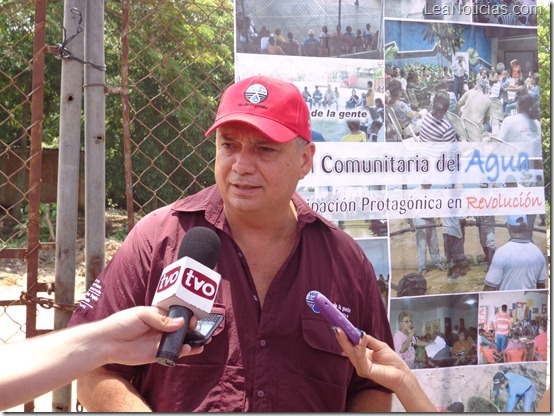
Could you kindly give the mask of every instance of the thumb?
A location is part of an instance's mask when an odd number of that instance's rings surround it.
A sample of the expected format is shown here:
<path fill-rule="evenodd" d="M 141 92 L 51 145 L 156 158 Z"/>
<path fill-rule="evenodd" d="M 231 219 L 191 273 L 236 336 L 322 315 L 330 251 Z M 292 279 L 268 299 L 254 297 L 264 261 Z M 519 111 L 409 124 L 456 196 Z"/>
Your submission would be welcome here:
<path fill-rule="evenodd" d="M 140 318 L 145 324 L 154 329 L 158 331 L 167 332 L 173 332 L 175 331 L 184 325 L 184 318 L 180 317 L 176 318 L 171 318 L 163 314 L 164 312 L 158 308 L 154 306 L 150 307 L 146 307 L 138 312 Z"/>

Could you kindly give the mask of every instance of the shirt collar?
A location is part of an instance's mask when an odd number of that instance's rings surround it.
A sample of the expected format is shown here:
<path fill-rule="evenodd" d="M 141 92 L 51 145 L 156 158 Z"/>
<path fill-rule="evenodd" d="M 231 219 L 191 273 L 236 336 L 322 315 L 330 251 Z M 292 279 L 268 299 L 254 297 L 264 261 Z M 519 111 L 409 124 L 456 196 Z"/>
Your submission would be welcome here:
<path fill-rule="evenodd" d="M 225 230 L 227 225 L 223 207 L 223 201 L 216 185 L 214 185 L 200 191 L 194 195 L 178 201 L 173 204 L 172 210 L 179 212 L 199 212 L 204 211 L 206 220 L 217 228 Z M 312 223 L 318 220 L 325 224 L 331 228 L 337 228 L 336 226 L 314 212 L 296 191 L 292 197 L 292 201 L 296 209 L 299 224 L 305 224 Z"/>

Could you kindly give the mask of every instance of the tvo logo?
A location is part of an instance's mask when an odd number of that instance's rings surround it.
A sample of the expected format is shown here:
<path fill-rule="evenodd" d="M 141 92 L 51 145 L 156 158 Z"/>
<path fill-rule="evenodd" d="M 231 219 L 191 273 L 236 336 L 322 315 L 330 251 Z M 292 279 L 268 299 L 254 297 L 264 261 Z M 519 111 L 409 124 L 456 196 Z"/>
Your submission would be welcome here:
<path fill-rule="evenodd" d="M 158 293 L 163 291 L 174 285 L 177 281 L 179 277 L 181 268 L 182 267 L 178 266 L 169 270 L 162 275 L 159 282 L 157 290 Z"/>
<path fill-rule="evenodd" d="M 210 300 L 214 299 L 218 287 L 217 283 L 205 275 L 197 271 L 190 268 L 186 268 L 183 275 L 182 283 L 183 287 L 189 290 L 193 293 L 200 297 Z"/>

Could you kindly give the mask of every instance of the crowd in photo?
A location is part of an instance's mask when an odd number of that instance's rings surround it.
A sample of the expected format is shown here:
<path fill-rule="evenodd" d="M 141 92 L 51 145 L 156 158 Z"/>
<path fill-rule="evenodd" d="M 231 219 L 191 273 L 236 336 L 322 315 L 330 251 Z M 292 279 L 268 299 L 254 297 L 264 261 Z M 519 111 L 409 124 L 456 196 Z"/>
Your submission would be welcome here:
<path fill-rule="evenodd" d="M 537 4 L 536 0 L 475 0 L 473 8 L 474 12 L 474 22 L 483 23 L 518 26 L 537 26 Z"/>
<path fill-rule="evenodd" d="M 547 330 L 548 322 L 546 316 L 541 314 L 534 314 L 532 318 L 530 313 L 518 318 L 514 310 L 508 307 L 508 304 L 502 304 L 492 320 L 485 322 L 479 323 L 479 341 L 480 363 L 487 364 L 534 361 L 547 361 Z"/>
<path fill-rule="evenodd" d="M 540 94 L 538 73 L 530 71 L 524 75 L 517 59 L 511 60 L 509 69 L 502 69 L 505 65 L 496 65 L 500 69 L 490 71 L 485 68 L 468 71 L 464 56 L 459 53 L 453 65 L 449 66 L 431 68 L 420 65 L 413 65 L 406 69 L 398 67 L 387 68 L 387 77 L 386 106 L 392 110 L 388 114 L 387 141 L 400 141 L 409 139 L 420 142 L 496 141 L 521 148 L 533 157 L 540 157 L 542 151 L 539 118 L 539 100 Z"/>
<path fill-rule="evenodd" d="M 285 32 L 280 27 L 270 29 L 264 25 L 258 29 L 249 16 L 238 16 L 236 23 L 237 52 L 296 56 L 329 57 L 349 55 L 378 49 L 379 30 L 374 30 L 369 22 L 363 27 L 353 27 L 349 25 L 344 26 L 338 25 L 333 29 L 323 24 L 318 30 L 309 29 L 302 33 Z"/>
<path fill-rule="evenodd" d="M 317 142 L 329 141 L 352 142 L 384 142 L 384 107 L 383 100 L 375 95 L 379 93 L 372 80 L 367 80 L 365 91 L 357 88 L 333 87 L 329 84 L 325 87 L 316 85 L 311 90 L 307 85 L 301 89 L 302 95 L 310 111 L 315 110 L 333 110 L 336 116 L 339 110 L 344 110 L 345 113 L 357 115 L 346 117 L 345 123 L 348 131 L 335 138 L 326 138 L 317 130 L 317 126 L 312 125 L 312 141 Z M 365 117 L 356 117 L 360 114 L 365 114 Z"/>
<path fill-rule="evenodd" d="M 478 230 L 479 244 L 483 252 L 479 260 L 485 267 L 485 274 L 483 282 L 483 290 L 489 291 L 535 289 L 543 289 L 546 284 L 546 261 L 544 253 L 533 241 L 533 232 L 536 215 L 519 214 L 507 216 L 506 225 L 510 239 L 502 244 L 498 244 L 496 234 L 497 222 L 495 216 L 474 216 L 474 223 Z M 418 274 L 426 277 L 430 268 L 446 272 L 447 282 L 458 283 L 468 272 L 471 264 L 470 257 L 465 251 L 466 230 L 471 217 L 421 218 L 416 217 L 409 220 L 411 229 L 415 233 L 418 269 Z M 442 235 L 445 262 L 442 260 L 438 237 L 439 227 Z M 420 189 L 429 189 L 429 185 L 422 185 Z M 541 217 L 540 225 L 545 225 L 544 219 Z"/>

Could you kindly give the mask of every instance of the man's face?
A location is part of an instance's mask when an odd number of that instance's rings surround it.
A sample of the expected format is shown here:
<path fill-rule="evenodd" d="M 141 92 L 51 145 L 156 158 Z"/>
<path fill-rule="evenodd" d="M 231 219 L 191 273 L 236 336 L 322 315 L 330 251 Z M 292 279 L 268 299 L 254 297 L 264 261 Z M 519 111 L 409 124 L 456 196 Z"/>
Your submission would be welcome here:
<path fill-rule="evenodd" d="M 298 181 L 308 174 L 312 166 L 313 156 L 315 149 L 314 144 L 308 144 L 299 149 L 298 140 L 294 139 L 284 144 L 274 142 L 254 128 L 242 123 L 228 123 L 218 128 L 216 135 L 216 150 L 215 173 L 216 183 L 224 201 L 226 211 L 231 210 L 235 213 L 251 215 L 256 214 L 271 215 L 289 207 L 291 197 L 296 188 Z"/>

